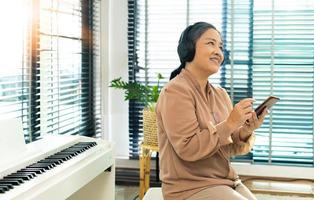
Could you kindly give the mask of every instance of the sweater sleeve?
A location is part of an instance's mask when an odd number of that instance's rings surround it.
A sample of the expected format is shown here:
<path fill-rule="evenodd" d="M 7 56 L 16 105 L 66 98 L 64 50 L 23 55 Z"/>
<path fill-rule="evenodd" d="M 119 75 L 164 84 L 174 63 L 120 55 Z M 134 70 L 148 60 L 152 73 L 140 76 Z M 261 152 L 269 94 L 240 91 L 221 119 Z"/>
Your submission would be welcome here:
<path fill-rule="evenodd" d="M 157 110 L 157 115 L 160 115 L 162 126 L 172 146 L 179 157 L 186 161 L 195 161 L 207 158 L 217 152 L 221 145 L 230 144 L 230 136 L 232 131 L 224 120 L 215 126 L 212 122 L 208 122 L 207 128 L 201 129 L 195 112 L 196 112 L 193 96 L 183 86 L 174 86 L 165 88 L 160 95 Z"/>
<path fill-rule="evenodd" d="M 233 143 L 228 145 L 228 149 L 230 153 L 230 156 L 242 155 L 246 154 L 250 152 L 254 144 L 255 140 L 255 135 L 254 133 L 246 140 L 248 141 L 243 141 L 239 140 L 237 143 Z"/>
<path fill-rule="evenodd" d="M 240 138 L 240 135 L 242 131 L 246 131 L 242 126 L 235 131 L 233 132 L 231 136 L 233 141 L 233 143 L 229 144 L 227 147 L 230 153 L 230 156 L 241 155 L 243 155 L 250 152 L 254 144 L 255 138 L 255 134 L 253 133 L 252 132 L 250 136 L 246 141 L 242 141 Z M 230 98 L 226 91 L 223 88 L 225 96 L 228 100 L 227 106 L 230 113 L 233 108 L 233 106 Z"/>

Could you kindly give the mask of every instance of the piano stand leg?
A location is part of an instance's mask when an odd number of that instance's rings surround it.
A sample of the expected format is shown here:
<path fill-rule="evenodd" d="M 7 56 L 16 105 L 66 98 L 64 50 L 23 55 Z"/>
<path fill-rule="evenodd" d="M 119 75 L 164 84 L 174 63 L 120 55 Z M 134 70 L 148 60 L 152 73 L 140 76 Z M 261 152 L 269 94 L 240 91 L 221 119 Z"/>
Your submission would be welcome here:
<path fill-rule="evenodd" d="M 109 171 L 105 171 L 79 190 L 70 196 L 67 200 L 84 200 L 88 199 L 95 200 L 114 200 L 115 198 L 115 167 L 111 165 L 111 170 Z"/>

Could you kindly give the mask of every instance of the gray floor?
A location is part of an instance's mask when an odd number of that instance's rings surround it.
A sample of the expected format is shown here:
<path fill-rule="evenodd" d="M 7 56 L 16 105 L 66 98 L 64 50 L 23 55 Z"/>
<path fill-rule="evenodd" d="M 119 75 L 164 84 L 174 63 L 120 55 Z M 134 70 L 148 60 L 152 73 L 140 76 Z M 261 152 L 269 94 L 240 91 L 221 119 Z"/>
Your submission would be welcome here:
<path fill-rule="evenodd" d="M 136 186 L 124 186 L 116 185 L 115 189 L 116 191 L 115 200 L 137 200 L 137 198 L 135 198 L 138 194 L 138 187 Z"/>
<path fill-rule="evenodd" d="M 115 200 L 137 200 L 137 198 L 134 198 L 137 196 L 138 192 L 138 187 L 136 186 L 124 186 L 116 185 L 116 193 Z M 260 200 L 314 200 L 314 197 L 306 197 L 288 196 L 269 195 L 265 194 L 256 194 L 257 199 Z"/>

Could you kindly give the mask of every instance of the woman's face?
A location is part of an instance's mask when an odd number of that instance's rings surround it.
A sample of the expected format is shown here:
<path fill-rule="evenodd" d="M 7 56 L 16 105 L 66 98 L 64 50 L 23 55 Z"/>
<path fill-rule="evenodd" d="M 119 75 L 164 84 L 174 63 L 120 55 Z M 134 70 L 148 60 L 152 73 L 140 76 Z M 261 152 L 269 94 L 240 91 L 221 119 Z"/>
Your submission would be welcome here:
<path fill-rule="evenodd" d="M 194 58 L 191 62 L 192 65 L 202 74 L 209 76 L 217 72 L 218 72 L 220 66 L 223 61 L 224 58 L 222 50 L 223 45 L 222 43 L 220 34 L 214 29 L 208 29 L 208 30 L 204 32 L 198 40 L 197 40 L 195 48 L 195 54 Z"/>

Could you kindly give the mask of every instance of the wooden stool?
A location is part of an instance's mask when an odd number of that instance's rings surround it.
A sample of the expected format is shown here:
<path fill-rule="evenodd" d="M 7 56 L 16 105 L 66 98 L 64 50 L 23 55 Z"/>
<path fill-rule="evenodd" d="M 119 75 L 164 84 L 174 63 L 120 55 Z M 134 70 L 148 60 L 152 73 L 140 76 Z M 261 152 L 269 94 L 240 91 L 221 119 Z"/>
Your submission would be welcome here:
<path fill-rule="evenodd" d="M 141 144 L 140 146 L 141 150 L 140 155 L 140 180 L 139 195 L 139 199 L 142 200 L 144 196 L 144 195 L 149 188 L 150 182 L 150 169 L 151 153 L 154 152 L 158 152 L 158 146 L 154 146 Z"/>

